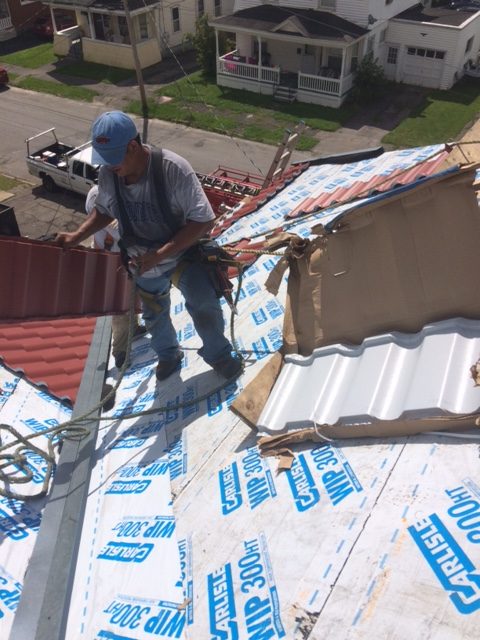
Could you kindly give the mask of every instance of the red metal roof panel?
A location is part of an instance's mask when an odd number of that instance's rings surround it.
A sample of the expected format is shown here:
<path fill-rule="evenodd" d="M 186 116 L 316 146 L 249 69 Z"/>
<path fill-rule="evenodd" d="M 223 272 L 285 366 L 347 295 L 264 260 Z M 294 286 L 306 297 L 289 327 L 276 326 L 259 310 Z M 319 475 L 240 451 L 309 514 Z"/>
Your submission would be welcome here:
<path fill-rule="evenodd" d="M 50 393 L 63 400 L 68 400 L 74 404 L 88 354 L 96 320 L 96 318 L 56 319 L 40 322 L 29 322 L 3 325 L 0 334 L 0 358 L 7 367 L 17 372 L 22 372 L 28 380 L 34 384 L 46 387 Z"/>
<path fill-rule="evenodd" d="M 358 180 L 336 187 L 333 191 L 325 187 L 323 191 L 319 190 L 315 196 L 310 196 L 303 202 L 296 205 L 286 217 L 290 219 L 318 210 L 329 207 L 334 204 L 340 204 L 367 197 L 375 193 L 385 192 L 396 186 L 408 185 L 423 177 L 428 177 L 435 173 L 448 155 L 449 151 L 443 151 L 432 158 L 422 161 L 407 169 L 401 168 L 389 169 L 389 174 L 381 173 L 369 175 L 368 179 Z M 330 181 L 334 176 L 329 176 Z"/>
<path fill-rule="evenodd" d="M 0 237 L 0 322 L 11 322 L 65 316 L 105 315 L 126 312 L 130 297 L 130 284 L 125 271 L 121 266 L 119 254 L 88 249 L 83 247 L 66 250 L 54 244 L 23 238 Z"/>

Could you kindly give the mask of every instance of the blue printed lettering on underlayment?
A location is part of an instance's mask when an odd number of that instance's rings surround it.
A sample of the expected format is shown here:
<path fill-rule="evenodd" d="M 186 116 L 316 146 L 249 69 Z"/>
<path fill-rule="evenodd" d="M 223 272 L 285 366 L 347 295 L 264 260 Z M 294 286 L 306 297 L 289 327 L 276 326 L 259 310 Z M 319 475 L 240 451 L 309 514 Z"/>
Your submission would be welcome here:
<path fill-rule="evenodd" d="M 430 567 L 433 571 L 459 613 L 466 615 L 480 610 L 480 576 L 478 570 L 437 515 L 432 514 L 407 528 L 410 534 Z"/>

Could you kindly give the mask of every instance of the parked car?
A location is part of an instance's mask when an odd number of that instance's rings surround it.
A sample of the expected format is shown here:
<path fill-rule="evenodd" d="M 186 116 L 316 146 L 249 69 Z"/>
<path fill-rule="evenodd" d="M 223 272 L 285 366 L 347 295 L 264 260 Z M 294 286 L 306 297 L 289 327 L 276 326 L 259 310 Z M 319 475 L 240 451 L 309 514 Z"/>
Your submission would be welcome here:
<path fill-rule="evenodd" d="M 0 86 L 3 86 L 9 83 L 9 78 L 8 73 L 6 69 L 2 67 L 0 67 Z"/>
<path fill-rule="evenodd" d="M 32 31 L 38 36 L 51 39 L 54 35 L 54 28 L 51 16 L 47 15 L 48 16 L 43 16 L 36 19 L 33 25 Z M 61 31 L 75 25 L 76 23 L 75 19 L 72 15 L 66 14 L 62 14 L 54 17 L 57 31 Z"/>

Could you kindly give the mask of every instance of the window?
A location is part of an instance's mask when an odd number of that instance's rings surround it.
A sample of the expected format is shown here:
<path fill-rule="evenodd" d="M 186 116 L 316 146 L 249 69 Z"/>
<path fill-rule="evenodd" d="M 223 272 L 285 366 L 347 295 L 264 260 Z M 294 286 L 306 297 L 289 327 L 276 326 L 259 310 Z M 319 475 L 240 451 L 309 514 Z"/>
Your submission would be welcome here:
<path fill-rule="evenodd" d="M 76 159 L 73 163 L 72 168 L 72 172 L 73 174 L 78 176 L 83 177 L 84 163 L 77 160 Z"/>
<path fill-rule="evenodd" d="M 320 8 L 323 9 L 327 9 L 333 11 L 331 12 L 335 12 L 336 8 L 336 0 L 320 0 Z"/>
<path fill-rule="evenodd" d="M 123 43 L 128 44 L 130 44 L 130 42 L 127 22 L 125 16 L 119 16 L 118 19 L 118 23 L 119 33 Z"/>
<path fill-rule="evenodd" d="M 397 62 L 398 52 L 398 48 L 394 47 L 389 47 L 387 57 L 387 63 L 390 64 L 395 65 Z"/>
<path fill-rule="evenodd" d="M 217 17 L 221 16 L 222 11 L 221 8 L 221 0 L 214 0 L 214 16 Z"/>
<path fill-rule="evenodd" d="M 149 36 L 148 35 L 148 30 L 147 15 L 144 13 L 138 16 L 138 24 L 139 28 L 140 40 L 147 40 Z"/>
<path fill-rule="evenodd" d="M 204 13 L 204 0 L 198 0 L 197 8 L 198 16 L 202 16 Z"/>
<path fill-rule="evenodd" d="M 174 7 L 173 9 L 172 7 L 172 14 L 173 32 L 179 32 L 180 30 L 180 20 L 179 9 L 178 7 Z"/>
<path fill-rule="evenodd" d="M 85 178 L 94 182 L 97 180 L 98 174 L 98 169 L 97 169 L 91 165 L 87 164 L 85 164 Z"/>
<path fill-rule="evenodd" d="M 95 34 L 95 38 L 100 40 L 111 41 L 113 32 L 112 33 L 110 16 L 105 14 L 93 13 L 93 19 Z"/>
<path fill-rule="evenodd" d="M 352 48 L 351 58 L 350 71 L 353 72 L 357 69 L 358 65 L 359 45 L 359 43 L 356 43 Z"/>
<path fill-rule="evenodd" d="M 407 55 L 422 57 L 440 59 L 444 59 L 445 55 L 445 51 L 440 51 L 428 49 L 411 47 L 407 47 Z"/>
<path fill-rule="evenodd" d="M 10 18 L 10 15 L 7 2 L 6 0 L 0 0 L 0 19 Z"/>
<path fill-rule="evenodd" d="M 473 43 L 474 37 L 472 36 L 467 42 L 465 50 L 465 54 L 469 52 L 471 50 Z"/>
<path fill-rule="evenodd" d="M 367 43 L 366 57 L 368 57 L 373 58 L 373 54 L 375 42 L 375 35 L 373 35 L 368 38 Z"/>
<path fill-rule="evenodd" d="M 381 43 L 385 42 L 387 29 L 385 28 L 380 34 L 379 42 Z"/>

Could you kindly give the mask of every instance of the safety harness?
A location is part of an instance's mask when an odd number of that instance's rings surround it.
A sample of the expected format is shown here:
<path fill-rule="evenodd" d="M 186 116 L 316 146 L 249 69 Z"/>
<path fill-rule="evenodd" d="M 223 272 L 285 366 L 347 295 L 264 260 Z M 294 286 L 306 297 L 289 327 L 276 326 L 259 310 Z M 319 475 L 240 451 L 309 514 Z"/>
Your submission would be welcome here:
<path fill-rule="evenodd" d="M 185 251 L 171 278 L 173 284 L 178 287 L 178 283 L 183 272 L 190 263 L 201 263 L 205 265 L 218 298 L 223 296 L 231 308 L 233 308 L 233 284 L 228 277 L 228 267 L 232 262 L 232 258 L 216 241 L 207 237 L 199 240 L 192 246 Z M 120 192 L 120 185 L 118 175 L 113 175 L 118 207 L 121 235 L 118 243 L 123 264 L 130 276 L 128 248 L 135 245 L 150 248 L 156 248 L 164 242 L 164 238 L 160 239 L 144 238 L 135 234 Z M 163 153 L 162 149 L 152 149 L 151 153 L 153 173 L 156 178 L 154 182 L 157 204 L 172 237 L 178 232 L 183 225 L 178 217 L 174 215 L 166 194 L 164 172 Z M 141 297 L 143 292 L 139 291 Z"/>

